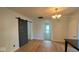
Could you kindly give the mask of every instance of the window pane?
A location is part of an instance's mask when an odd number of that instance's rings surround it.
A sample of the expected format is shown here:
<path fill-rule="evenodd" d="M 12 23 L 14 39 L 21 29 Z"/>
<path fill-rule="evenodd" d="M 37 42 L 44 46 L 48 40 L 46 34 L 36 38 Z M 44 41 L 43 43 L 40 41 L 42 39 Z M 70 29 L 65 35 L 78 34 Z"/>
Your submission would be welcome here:
<path fill-rule="evenodd" d="M 49 25 L 46 25 L 46 33 L 49 33 Z"/>

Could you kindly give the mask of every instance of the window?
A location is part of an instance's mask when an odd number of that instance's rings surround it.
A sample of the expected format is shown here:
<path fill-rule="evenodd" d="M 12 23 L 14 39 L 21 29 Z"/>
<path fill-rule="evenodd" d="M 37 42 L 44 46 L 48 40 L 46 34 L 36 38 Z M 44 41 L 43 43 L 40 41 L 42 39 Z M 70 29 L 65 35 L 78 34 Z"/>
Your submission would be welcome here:
<path fill-rule="evenodd" d="M 49 33 L 50 31 L 50 26 L 48 25 L 46 25 L 46 33 Z"/>

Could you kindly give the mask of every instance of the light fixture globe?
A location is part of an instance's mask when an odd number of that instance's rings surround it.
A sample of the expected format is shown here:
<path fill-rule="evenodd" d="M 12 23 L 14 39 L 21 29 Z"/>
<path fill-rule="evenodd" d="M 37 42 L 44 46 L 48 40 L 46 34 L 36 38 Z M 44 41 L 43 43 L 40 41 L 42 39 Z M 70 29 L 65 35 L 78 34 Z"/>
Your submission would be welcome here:
<path fill-rule="evenodd" d="M 53 19 L 58 19 L 63 15 L 59 14 L 57 15 L 52 16 Z"/>
<path fill-rule="evenodd" d="M 61 14 L 57 15 L 57 16 L 58 20 L 61 16 Z"/>
<path fill-rule="evenodd" d="M 56 17 L 54 16 L 51 17 L 54 19 L 56 19 Z"/>

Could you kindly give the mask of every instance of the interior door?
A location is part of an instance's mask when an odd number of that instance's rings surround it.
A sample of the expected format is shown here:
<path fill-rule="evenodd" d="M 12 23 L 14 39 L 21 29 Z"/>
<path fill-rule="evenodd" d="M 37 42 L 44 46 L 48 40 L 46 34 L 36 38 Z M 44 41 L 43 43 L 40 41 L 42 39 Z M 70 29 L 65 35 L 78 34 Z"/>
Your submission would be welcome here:
<path fill-rule="evenodd" d="M 27 27 L 28 29 L 27 24 L 28 26 L 27 20 L 25 20 L 19 19 L 19 45 L 20 47 L 27 43 L 28 41 L 28 32 L 27 29 L 28 31 Z"/>

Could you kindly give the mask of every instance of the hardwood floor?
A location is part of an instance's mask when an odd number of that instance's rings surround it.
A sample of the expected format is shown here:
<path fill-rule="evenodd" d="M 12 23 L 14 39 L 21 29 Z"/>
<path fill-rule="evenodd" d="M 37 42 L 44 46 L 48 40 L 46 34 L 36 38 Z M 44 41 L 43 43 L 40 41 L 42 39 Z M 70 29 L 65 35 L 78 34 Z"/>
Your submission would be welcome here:
<path fill-rule="evenodd" d="M 17 50 L 16 52 L 64 52 L 65 49 L 63 48 L 65 48 L 64 43 L 58 42 L 45 41 L 39 40 L 30 40 L 29 42 L 22 47 Z M 68 52 L 78 52 L 70 46 L 68 48 Z"/>

